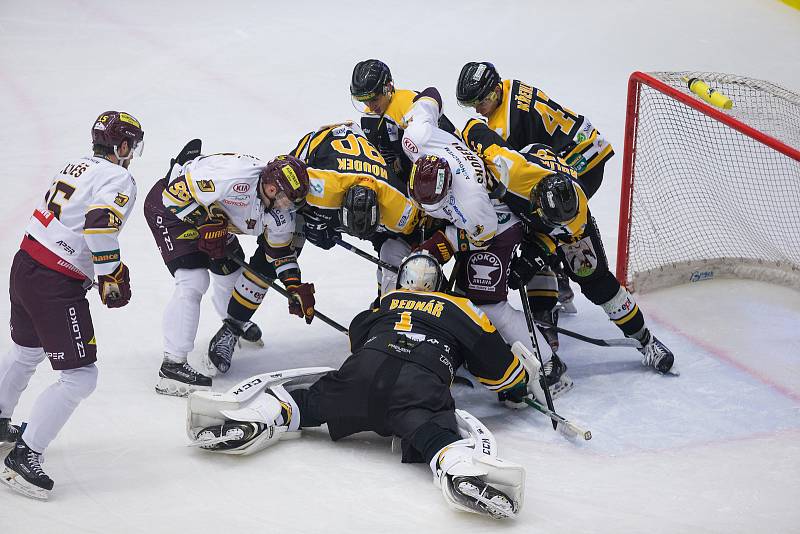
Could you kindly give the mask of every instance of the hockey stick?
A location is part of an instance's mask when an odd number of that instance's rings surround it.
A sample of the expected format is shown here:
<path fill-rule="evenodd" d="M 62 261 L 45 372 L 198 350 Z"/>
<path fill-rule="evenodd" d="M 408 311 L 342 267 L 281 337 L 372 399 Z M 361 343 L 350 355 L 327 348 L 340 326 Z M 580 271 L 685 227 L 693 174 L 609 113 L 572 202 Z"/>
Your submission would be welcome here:
<path fill-rule="evenodd" d="M 227 257 L 246 271 L 255 276 L 264 283 L 271 287 L 278 293 L 291 301 L 292 297 L 290 293 L 285 289 L 275 284 L 275 280 L 268 278 L 255 270 L 246 262 L 236 256 L 231 255 Z M 320 312 L 315 310 L 314 316 L 319 318 L 323 322 L 343 333 L 349 335 L 348 329 Z"/>
<path fill-rule="evenodd" d="M 541 356 L 530 307 L 527 296 L 526 288 L 522 285 L 519 289 L 520 296 L 522 301 L 525 318 L 536 357 L 540 365 L 540 378 L 530 377 L 530 379 L 537 379 L 542 380 L 542 384 L 544 392 L 547 408 L 550 412 L 555 413 L 552 397 L 548 385 L 544 379 L 544 365 Z M 552 421 L 554 431 L 557 430 L 558 422 L 554 418 Z"/>
<path fill-rule="evenodd" d="M 341 238 L 335 238 L 334 242 L 338 245 L 371 262 L 379 266 L 395 273 L 398 273 L 398 267 L 390 264 L 345 241 Z"/>
<path fill-rule="evenodd" d="M 529 406 L 535 409 L 541 413 L 550 417 L 556 429 L 566 436 L 571 437 L 578 435 L 582 436 L 584 440 L 590 440 L 592 437 L 591 431 L 584 429 L 562 417 L 562 416 L 547 408 L 534 399 L 524 398 L 524 402 Z"/>
<path fill-rule="evenodd" d="M 533 322 L 540 327 L 554 329 L 558 332 L 570 337 L 598 346 L 615 347 L 624 347 L 641 348 L 641 344 L 638 340 L 631 338 L 623 338 L 601 339 L 589 337 L 551 324 L 549 322 L 538 319 L 533 319 Z"/>

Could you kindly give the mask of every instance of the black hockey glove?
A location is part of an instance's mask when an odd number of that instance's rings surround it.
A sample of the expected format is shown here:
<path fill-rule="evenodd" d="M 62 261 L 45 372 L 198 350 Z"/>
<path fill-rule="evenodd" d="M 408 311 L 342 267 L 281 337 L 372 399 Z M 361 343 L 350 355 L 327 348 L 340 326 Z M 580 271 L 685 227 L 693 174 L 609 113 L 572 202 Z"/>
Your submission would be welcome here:
<path fill-rule="evenodd" d="M 335 212 L 330 215 L 319 210 L 309 210 L 303 213 L 305 222 L 304 229 L 306 239 L 315 245 L 323 249 L 327 250 L 335 246 L 337 239 L 341 238 L 341 234 L 336 228 L 338 221 Z"/>
<path fill-rule="evenodd" d="M 537 273 L 545 269 L 548 265 L 538 252 L 532 247 L 523 246 L 521 255 L 512 259 L 510 266 L 510 270 L 508 280 L 508 284 L 511 289 L 518 289 L 525 286 L 533 277 Z"/>

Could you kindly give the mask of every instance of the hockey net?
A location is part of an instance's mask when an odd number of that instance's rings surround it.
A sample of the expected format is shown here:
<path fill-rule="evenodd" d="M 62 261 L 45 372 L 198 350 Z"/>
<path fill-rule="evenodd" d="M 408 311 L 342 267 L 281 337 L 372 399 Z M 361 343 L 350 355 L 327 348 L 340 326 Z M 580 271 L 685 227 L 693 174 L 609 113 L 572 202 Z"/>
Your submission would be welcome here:
<path fill-rule="evenodd" d="M 758 279 L 800 289 L 800 95 L 772 83 L 732 75 L 702 72 L 634 72 L 629 81 L 617 265 L 617 279 L 633 291 L 643 291 L 712 278 L 729 277 Z M 707 103 L 688 89 L 685 79 L 698 78 L 733 101 L 733 108 L 724 110 Z"/>

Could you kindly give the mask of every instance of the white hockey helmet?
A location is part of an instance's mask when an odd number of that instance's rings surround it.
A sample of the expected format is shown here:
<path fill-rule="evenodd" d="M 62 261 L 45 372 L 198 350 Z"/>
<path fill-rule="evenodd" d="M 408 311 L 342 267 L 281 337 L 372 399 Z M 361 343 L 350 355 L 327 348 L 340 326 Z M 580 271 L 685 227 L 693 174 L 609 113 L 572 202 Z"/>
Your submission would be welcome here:
<path fill-rule="evenodd" d="M 439 263 L 428 251 L 422 250 L 413 252 L 406 257 L 399 266 L 396 285 L 397 289 L 403 289 L 425 291 L 439 291 L 443 285 L 444 275 L 441 267 Z"/>

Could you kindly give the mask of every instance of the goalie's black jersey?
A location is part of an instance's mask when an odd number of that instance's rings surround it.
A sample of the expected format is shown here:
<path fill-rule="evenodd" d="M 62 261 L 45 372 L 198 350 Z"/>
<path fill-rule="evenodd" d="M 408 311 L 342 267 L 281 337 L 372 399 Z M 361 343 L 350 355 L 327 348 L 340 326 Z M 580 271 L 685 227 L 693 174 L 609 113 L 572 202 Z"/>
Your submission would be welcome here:
<path fill-rule="evenodd" d="M 518 358 L 514 355 L 484 313 L 467 299 L 436 292 L 397 290 L 383 296 L 379 308 L 362 312 L 354 318 L 349 327 L 352 352 L 367 348 L 418 364 L 439 375 L 445 383 L 451 383 L 456 369 L 463 364 L 485 386 L 494 391 L 503 391 L 527 380 L 527 374 Z"/>
<path fill-rule="evenodd" d="M 613 155 L 613 149 L 586 117 L 578 114 L 552 100 L 541 90 L 517 80 L 504 80 L 502 101 L 498 107 L 488 118 L 488 126 L 496 132 L 515 150 L 522 150 L 530 144 L 544 144 L 549 146 L 581 175 L 587 172 Z"/>
<path fill-rule="evenodd" d="M 406 182 L 413 164 L 405 154 L 402 145 L 402 141 L 407 122 L 407 115 L 413 105 L 413 99 L 419 93 L 411 90 L 396 90 L 384 115 L 367 114 L 361 117 L 361 127 L 371 143 L 376 146 L 386 160 L 387 164 L 393 169 L 403 182 Z M 438 122 L 439 128 L 459 137 L 458 131 L 446 116 L 442 115 Z"/>

